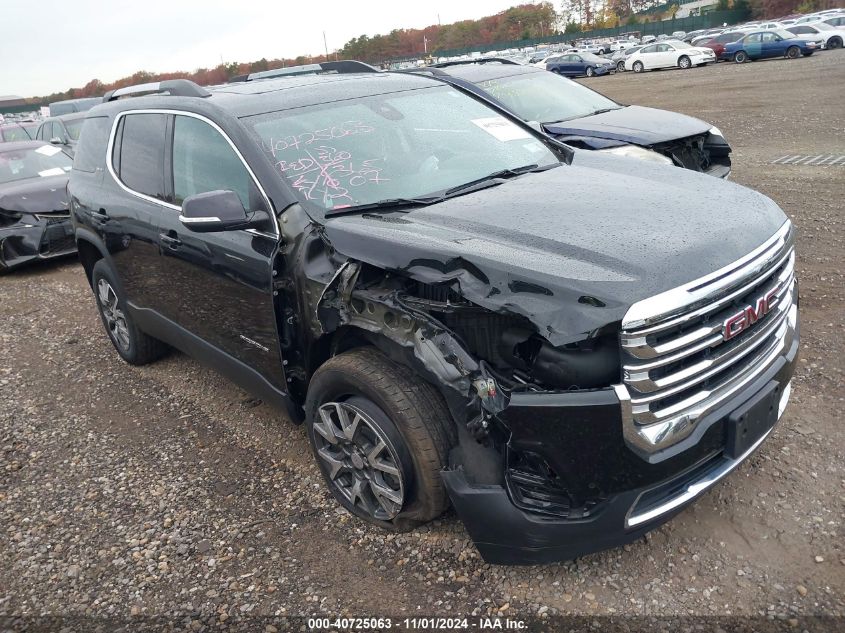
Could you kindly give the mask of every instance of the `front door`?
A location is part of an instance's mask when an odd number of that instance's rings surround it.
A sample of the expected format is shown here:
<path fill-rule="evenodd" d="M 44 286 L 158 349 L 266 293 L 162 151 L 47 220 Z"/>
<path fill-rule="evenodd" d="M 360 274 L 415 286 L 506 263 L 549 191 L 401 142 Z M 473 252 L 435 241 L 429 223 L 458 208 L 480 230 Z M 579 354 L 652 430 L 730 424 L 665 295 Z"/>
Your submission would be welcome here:
<path fill-rule="evenodd" d="M 255 229 L 200 233 L 189 230 L 179 220 L 179 210 L 169 209 L 162 213 L 159 230 L 161 272 L 167 283 L 168 296 L 163 315 L 217 349 L 255 369 L 279 388 L 286 389 L 276 328 L 273 293 L 273 264 L 279 240 L 276 227 L 272 220 Z M 260 210 L 273 212 L 256 182 L 226 136 L 208 121 L 189 115 L 173 115 L 172 150 L 169 161 L 173 200 L 178 207 L 187 196 L 217 190 L 231 190 L 239 195 L 248 215 Z"/>

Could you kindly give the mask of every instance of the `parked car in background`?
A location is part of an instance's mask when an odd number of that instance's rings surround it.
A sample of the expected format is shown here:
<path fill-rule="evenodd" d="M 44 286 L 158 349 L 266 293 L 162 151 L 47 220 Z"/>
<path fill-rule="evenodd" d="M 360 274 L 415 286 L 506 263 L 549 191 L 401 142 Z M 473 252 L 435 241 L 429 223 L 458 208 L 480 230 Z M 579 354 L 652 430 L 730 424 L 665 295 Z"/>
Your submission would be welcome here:
<path fill-rule="evenodd" d="M 734 31 L 729 31 L 721 33 L 704 44 L 701 45 L 714 51 L 714 53 L 718 60 L 726 44 L 740 39 L 746 35 L 742 32 Z"/>
<path fill-rule="evenodd" d="M 802 38 L 786 30 L 771 30 L 749 33 L 738 41 L 726 44 L 723 51 L 720 55 L 721 59 L 730 60 L 740 64 L 752 60 L 779 57 L 795 58 L 812 55 L 819 48 L 815 43 Z"/>
<path fill-rule="evenodd" d="M 36 135 L 37 140 L 45 141 L 57 146 L 61 146 L 67 154 L 73 157 L 85 117 L 85 112 L 71 114 L 48 118 L 43 121 L 38 128 Z"/>
<path fill-rule="evenodd" d="M 640 43 L 644 45 L 647 44 L 651 43 L 656 41 L 656 36 L 652 35 L 646 35 L 641 38 Z"/>
<path fill-rule="evenodd" d="M 49 112 L 51 117 L 86 111 L 98 104 L 102 102 L 102 98 L 98 97 L 84 98 L 72 99 L 54 102 L 49 104 Z"/>
<path fill-rule="evenodd" d="M 723 178 L 731 173 L 731 149 L 720 130 L 708 123 L 682 114 L 646 107 L 621 105 L 574 81 L 534 68 L 490 61 L 481 63 L 466 63 L 417 70 L 479 95 L 559 140 L 571 146 L 630 157 L 667 165 L 673 165 Z"/>
<path fill-rule="evenodd" d="M 628 57 L 642 48 L 642 44 L 616 52 L 611 58 L 611 60 L 615 65 L 617 72 L 625 72 L 625 61 Z"/>
<path fill-rule="evenodd" d="M 711 49 L 703 47 L 694 47 L 686 43 L 675 40 L 655 43 L 644 47 L 626 59 L 625 64 L 626 70 L 637 72 L 662 68 L 676 67 L 684 69 L 688 69 L 694 66 L 702 66 L 716 61 L 716 56 Z"/>
<path fill-rule="evenodd" d="M 0 142 L 8 142 L 34 140 L 36 135 L 37 129 L 39 124 L 36 122 L 8 122 L 4 124 L 0 124 Z"/>
<path fill-rule="evenodd" d="M 66 187 L 72 160 L 58 147 L 40 141 L 23 141 L 0 144 L 0 271 L 5 271 L 33 261 L 71 254 L 77 250 L 67 204 Z"/>
<path fill-rule="evenodd" d="M 572 77 L 577 76 L 585 76 L 589 77 L 607 75 L 615 72 L 615 64 L 607 58 L 602 57 L 589 53 L 569 53 L 561 56 L 546 63 L 546 70 L 560 75 Z"/>
<path fill-rule="evenodd" d="M 822 22 L 808 24 L 794 25 L 786 28 L 786 30 L 803 39 L 814 42 L 820 47 L 828 49 L 837 49 L 842 48 L 845 37 L 845 26 L 841 27 L 834 27 Z"/>

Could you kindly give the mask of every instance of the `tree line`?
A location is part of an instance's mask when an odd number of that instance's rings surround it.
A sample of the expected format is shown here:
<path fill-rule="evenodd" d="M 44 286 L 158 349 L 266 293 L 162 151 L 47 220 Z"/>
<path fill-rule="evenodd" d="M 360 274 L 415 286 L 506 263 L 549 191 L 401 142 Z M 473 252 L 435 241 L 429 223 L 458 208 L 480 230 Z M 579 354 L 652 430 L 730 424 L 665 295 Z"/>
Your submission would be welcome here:
<path fill-rule="evenodd" d="M 329 55 L 328 59 L 356 59 L 377 64 L 386 60 L 436 55 L 438 51 L 475 47 L 527 39 L 540 39 L 563 32 L 570 33 L 656 20 L 672 17 L 678 9 L 678 0 L 563 0 L 558 11 L 551 2 L 518 5 L 494 15 L 442 25 L 438 24 L 419 29 L 395 29 L 384 35 L 363 35 L 353 38 L 337 51 Z M 164 73 L 141 71 L 107 84 L 95 78 L 83 86 L 27 100 L 34 104 L 75 98 L 101 96 L 107 91 L 131 85 L 180 78 L 189 79 L 201 85 L 221 84 L 238 75 L 290 66 L 327 61 L 326 55 L 301 55 L 294 58 L 261 59 L 253 62 L 228 62 L 210 68 Z M 749 14 L 763 18 L 774 18 L 794 12 L 807 12 L 841 4 L 841 0 L 718 0 L 717 9 L 745 9 Z"/>

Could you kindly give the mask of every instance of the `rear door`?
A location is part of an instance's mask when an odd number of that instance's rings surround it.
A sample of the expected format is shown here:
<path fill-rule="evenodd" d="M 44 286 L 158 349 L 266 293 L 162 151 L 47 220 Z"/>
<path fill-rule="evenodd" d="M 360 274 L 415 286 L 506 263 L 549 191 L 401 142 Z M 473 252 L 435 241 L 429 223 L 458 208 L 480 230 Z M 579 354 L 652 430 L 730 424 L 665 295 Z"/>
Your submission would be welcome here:
<path fill-rule="evenodd" d="M 166 281 L 162 315 L 225 354 L 252 367 L 281 389 L 286 389 L 276 329 L 273 295 L 273 264 L 279 240 L 277 226 L 271 217 L 265 225 L 255 229 L 200 233 L 189 230 L 179 220 L 179 210 L 168 207 L 161 216 L 158 238 L 161 254 L 158 275 Z M 249 215 L 259 210 L 272 213 L 269 202 L 242 157 L 222 130 L 212 122 L 199 116 L 173 113 L 167 164 L 168 183 L 175 206 L 179 208 L 186 197 L 219 189 L 237 192 Z"/>
<path fill-rule="evenodd" d="M 126 113 L 118 118 L 114 129 L 111 154 L 107 159 L 107 168 L 119 188 L 115 195 L 110 195 L 100 207 L 87 209 L 89 223 L 96 228 L 108 250 L 129 302 L 140 308 L 160 309 L 160 295 L 157 289 L 166 282 L 159 278 L 158 225 L 160 216 L 167 203 L 164 173 L 166 115 L 154 113 Z"/>
<path fill-rule="evenodd" d="M 645 69 L 654 67 L 655 56 L 657 55 L 657 49 L 658 45 L 654 44 L 643 47 L 638 54 L 639 61 L 641 61 Z"/>
<path fill-rule="evenodd" d="M 762 33 L 754 33 L 747 36 L 743 41 L 743 48 L 751 58 L 759 58 L 763 56 L 762 45 L 761 41 L 762 37 Z"/>

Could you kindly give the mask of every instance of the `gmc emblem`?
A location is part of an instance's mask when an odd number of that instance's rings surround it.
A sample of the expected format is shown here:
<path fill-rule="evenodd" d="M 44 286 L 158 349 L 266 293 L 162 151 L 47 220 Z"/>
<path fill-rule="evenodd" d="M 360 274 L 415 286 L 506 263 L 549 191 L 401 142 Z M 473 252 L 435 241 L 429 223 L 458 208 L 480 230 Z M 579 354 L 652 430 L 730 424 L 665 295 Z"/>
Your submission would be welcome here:
<path fill-rule="evenodd" d="M 763 318 L 777 303 L 778 299 L 777 294 L 780 288 L 774 288 L 765 295 L 757 299 L 756 306 L 749 305 L 727 319 L 723 322 L 722 333 L 724 341 L 728 341 L 755 324 L 759 320 Z"/>

